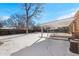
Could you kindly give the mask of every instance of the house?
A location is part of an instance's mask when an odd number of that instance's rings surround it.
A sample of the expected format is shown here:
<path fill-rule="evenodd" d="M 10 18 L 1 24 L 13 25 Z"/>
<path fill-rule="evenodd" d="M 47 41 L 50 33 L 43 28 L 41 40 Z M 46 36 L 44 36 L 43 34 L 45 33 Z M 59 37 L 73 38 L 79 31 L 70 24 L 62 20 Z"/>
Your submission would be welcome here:
<path fill-rule="evenodd" d="M 75 14 L 73 22 L 69 25 L 70 33 L 72 33 L 73 40 L 74 39 L 79 39 L 79 12 L 78 10 L 76 14 Z"/>
<path fill-rule="evenodd" d="M 69 47 L 70 51 L 71 51 L 75 53 L 79 54 L 79 11 L 77 11 L 77 13 L 72 17 L 59 20 L 46 23 L 42 24 L 41 27 L 41 32 L 43 32 L 43 29 L 48 30 L 49 29 L 54 31 L 55 32 L 57 29 L 60 33 L 61 31 L 59 30 L 63 30 L 64 33 L 66 31 L 64 30 L 63 29 L 63 28 L 67 30 L 67 33 L 73 34 L 72 35 L 71 37 L 68 37 L 70 44 L 70 49 Z M 53 37 L 55 36 L 56 37 L 54 33 Z M 40 35 L 43 36 L 43 34 Z M 59 36 L 58 35 L 58 37 L 59 37 Z M 61 36 L 60 35 L 60 37 L 61 37 Z"/>
<path fill-rule="evenodd" d="M 62 28 L 67 28 L 70 24 L 71 23 L 73 22 L 74 18 L 72 17 L 64 19 L 63 19 L 50 22 L 46 23 L 45 23 L 41 26 L 45 29 L 49 27 L 52 31 L 53 29 L 56 30 Z"/>
<path fill-rule="evenodd" d="M 75 14 L 74 19 L 72 23 L 70 23 L 69 28 L 71 33 L 78 32 L 79 32 L 79 11 Z"/>
<path fill-rule="evenodd" d="M 77 11 L 77 13 L 75 15 L 68 18 L 63 19 L 59 20 L 53 21 L 39 25 L 44 29 L 50 28 L 48 29 L 52 30 L 57 30 L 61 32 L 61 29 L 63 32 L 63 29 L 67 31 L 69 33 L 75 32 L 79 32 L 79 11 Z"/>

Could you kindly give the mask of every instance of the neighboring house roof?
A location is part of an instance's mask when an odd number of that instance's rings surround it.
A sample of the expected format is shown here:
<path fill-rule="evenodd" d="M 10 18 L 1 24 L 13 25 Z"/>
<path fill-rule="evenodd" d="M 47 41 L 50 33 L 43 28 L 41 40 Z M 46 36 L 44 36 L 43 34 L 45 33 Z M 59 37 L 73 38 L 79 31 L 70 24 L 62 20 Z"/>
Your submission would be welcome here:
<path fill-rule="evenodd" d="M 67 18 L 59 20 L 53 21 L 46 23 L 42 24 L 41 26 L 45 27 L 49 27 L 53 29 L 54 27 L 54 29 L 60 27 L 67 27 L 68 26 L 73 22 L 74 18 L 75 17 L 69 17 L 71 18 Z"/>
<path fill-rule="evenodd" d="M 17 29 L 14 27 L 1 27 L 0 29 Z"/>

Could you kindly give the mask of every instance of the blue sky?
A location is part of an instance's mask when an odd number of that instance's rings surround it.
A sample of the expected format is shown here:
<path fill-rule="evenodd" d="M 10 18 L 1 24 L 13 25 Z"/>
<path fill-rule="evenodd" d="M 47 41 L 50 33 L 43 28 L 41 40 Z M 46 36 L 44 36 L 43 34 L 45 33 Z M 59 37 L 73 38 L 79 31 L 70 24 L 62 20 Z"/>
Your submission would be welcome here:
<path fill-rule="evenodd" d="M 57 4 L 59 3 L 54 3 L 52 4 L 46 4 L 44 10 L 45 8 L 44 16 L 43 14 L 44 18 L 43 16 L 42 20 L 43 18 L 42 23 L 52 21 L 61 19 L 73 16 L 73 14 L 75 14 L 79 8 L 79 4 L 75 3 L 73 4 L 71 3 L 67 4 L 69 3 L 64 4 L 63 2 L 63 4 L 61 3 Z"/>
<path fill-rule="evenodd" d="M 18 4 L 14 3 L 0 3 L 0 16 L 9 16 L 15 13 L 22 13 L 23 11 L 21 4 L 16 3 Z"/>
<path fill-rule="evenodd" d="M 64 3 L 66 4 L 62 3 L 64 4 L 60 3 L 54 3 L 50 4 L 51 3 L 47 4 L 44 4 L 43 13 L 41 14 L 41 18 L 39 19 L 33 19 L 37 22 L 35 23 L 43 23 L 51 21 L 58 20 L 63 18 L 70 17 L 79 9 L 79 4 L 77 3 Z M 7 4 L 3 3 L 0 3 L 0 16 L 8 17 L 13 14 L 18 13 L 22 14 L 23 13 L 25 12 L 23 10 L 21 4 L 15 3 L 5 3 Z M 38 20 L 39 20 L 39 21 L 38 22 Z"/>

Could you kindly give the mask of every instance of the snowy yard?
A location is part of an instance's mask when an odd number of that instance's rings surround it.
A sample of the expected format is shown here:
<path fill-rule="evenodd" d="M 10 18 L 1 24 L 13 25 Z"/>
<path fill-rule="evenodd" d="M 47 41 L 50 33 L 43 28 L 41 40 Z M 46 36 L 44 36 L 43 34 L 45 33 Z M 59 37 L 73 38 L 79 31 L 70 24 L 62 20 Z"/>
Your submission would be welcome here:
<path fill-rule="evenodd" d="M 31 34 L 27 34 L 29 35 L 23 34 L 15 35 L 1 36 L 0 37 L 0 41 L 4 42 L 4 44 L 0 45 L 0 57 L 1 55 L 6 56 L 11 56 L 9 55 L 16 56 L 54 56 L 58 55 L 59 57 L 59 55 L 64 56 L 76 56 L 79 54 L 75 54 L 69 51 L 69 42 L 67 41 L 61 40 L 57 40 L 42 38 L 40 40 L 40 33 L 33 33 Z M 43 34 L 46 36 L 46 33 Z"/>

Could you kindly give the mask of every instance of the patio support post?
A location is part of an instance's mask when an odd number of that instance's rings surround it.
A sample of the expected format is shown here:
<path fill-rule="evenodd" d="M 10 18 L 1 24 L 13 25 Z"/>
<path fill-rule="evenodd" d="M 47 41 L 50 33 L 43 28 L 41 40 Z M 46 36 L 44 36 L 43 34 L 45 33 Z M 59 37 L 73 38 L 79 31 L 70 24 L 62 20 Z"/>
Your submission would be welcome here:
<path fill-rule="evenodd" d="M 43 37 L 43 27 L 41 27 L 41 37 Z"/>
<path fill-rule="evenodd" d="M 55 36 L 54 27 L 53 28 L 53 36 Z"/>
<path fill-rule="evenodd" d="M 48 28 L 47 30 L 47 38 L 48 36 Z"/>

